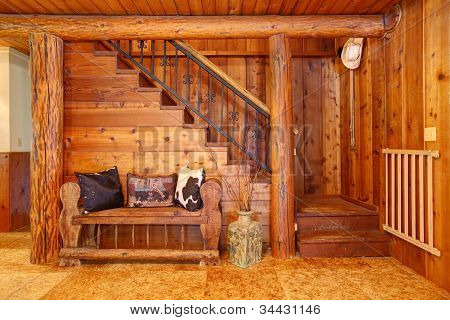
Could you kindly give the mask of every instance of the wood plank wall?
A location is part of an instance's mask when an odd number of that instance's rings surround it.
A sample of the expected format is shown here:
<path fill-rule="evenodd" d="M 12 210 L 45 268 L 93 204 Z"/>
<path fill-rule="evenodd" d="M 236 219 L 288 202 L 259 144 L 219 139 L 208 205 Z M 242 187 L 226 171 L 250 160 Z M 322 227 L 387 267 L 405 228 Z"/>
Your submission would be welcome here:
<path fill-rule="evenodd" d="M 15 152 L 11 153 L 0 153 L 0 180 L 1 184 L 0 193 L 0 232 L 5 232 L 23 230 L 27 230 L 30 224 L 29 216 L 30 200 L 30 153 L 26 152 Z"/>
<path fill-rule="evenodd" d="M 294 125 L 294 139 L 296 170 L 296 194 L 299 199 L 303 194 L 332 195 L 340 194 L 341 184 L 340 180 L 341 174 L 340 165 L 341 161 L 340 156 L 340 98 L 339 75 L 334 66 L 335 62 L 334 57 L 295 57 L 292 62 Z"/>
<path fill-rule="evenodd" d="M 144 117 L 138 115 L 145 114 L 148 120 L 151 116 L 159 118 L 158 111 L 159 103 L 145 105 L 112 103 L 103 100 L 124 99 L 110 94 L 106 95 L 89 89 L 101 86 L 104 77 L 108 77 L 108 81 L 114 81 L 114 67 L 111 63 L 112 57 L 95 57 L 88 54 L 90 48 L 84 44 L 65 46 L 65 151 L 64 168 L 66 176 L 73 176 L 74 171 L 89 172 L 103 169 L 117 164 L 125 187 L 125 172 L 132 171 L 146 173 L 146 165 L 142 167 L 139 163 L 147 164 L 158 160 L 162 163 L 168 163 L 163 151 L 168 155 L 174 147 L 179 147 L 195 140 L 200 146 L 205 140 L 200 128 L 195 136 L 183 134 L 183 130 L 175 127 L 182 125 L 176 121 L 171 127 L 150 128 L 146 131 L 138 127 Z M 332 128 L 331 139 L 326 138 L 327 133 L 321 130 L 329 120 L 336 123 L 335 94 L 322 88 L 327 82 L 322 75 L 322 70 L 332 73 L 330 66 L 334 52 L 334 39 L 310 39 L 308 40 L 291 40 L 295 58 L 307 70 L 308 74 L 301 72 L 295 75 L 296 79 L 315 79 L 315 86 L 310 88 L 311 94 L 298 88 L 293 94 L 294 101 L 302 101 L 301 97 L 306 96 L 308 111 L 305 113 L 320 125 L 310 137 L 312 143 L 318 139 L 314 135 L 319 134 L 321 143 L 315 156 L 320 163 L 326 163 L 315 174 L 319 174 L 320 188 L 320 192 L 337 192 L 340 185 L 337 181 L 339 174 L 333 175 L 339 165 L 336 156 L 340 150 L 334 147 L 334 152 L 328 151 L 332 161 L 323 161 L 322 152 L 328 143 L 337 147 L 338 127 Z M 191 45 L 204 53 L 226 73 L 244 85 L 264 102 L 270 94 L 270 86 L 267 85 L 269 69 L 267 51 L 267 40 L 227 40 L 217 39 L 189 41 Z M 269 242 L 268 202 L 268 184 L 261 184 L 261 196 L 255 200 L 256 218 L 263 223 L 265 244 Z M 141 146 L 138 142 L 146 138 L 159 135 L 162 139 L 151 143 L 151 148 L 157 148 L 159 158 L 140 159 L 137 155 Z M 226 226 L 236 219 L 235 206 L 229 201 L 224 201 L 223 206 L 224 213 L 221 243 L 225 248 Z M 196 227 L 188 227 L 186 231 L 187 239 L 193 248 L 201 246 L 201 237 Z M 160 226 L 151 227 L 152 237 L 152 246 L 157 247 L 163 245 L 164 228 Z M 131 227 L 119 227 L 119 246 L 126 247 L 130 245 Z M 107 226 L 101 230 L 106 234 L 102 239 L 102 247 L 114 247 L 114 228 Z M 175 247 L 180 245 L 180 229 L 175 227 L 168 230 L 170 246 Z M 145 231 L 145 227 L 136 227 L 136 246 L 145 245 Z M 166 75 L 168 81 L 181 81 L 182 70 L 175 80 L 169 66 Z M 158 56 L 159 61 L 155 64 L 157 74 L 162 77 L 162 58 Z M 186 159 L 164 169 L 175 171 L 178 165 L 186 163 Z M 241 154 L 232 149 L 230 159 L 238 159 Z M 202 77 L 202 92 L 206 92 L 207 80 Z M 197 84 L 197 72 L 192 72 L 192 83 Z M 316 118 L 323 112 L 317 113 L 321 109 L 330 110 L 323 113 L 327 118 Z M 156 49 L 159 53 L 162 49 L 162 43 L 158 41 Z M 87 58 L 95 60 L 97 67 L 87 62 Z M 324 177 L 325 171 L 332 183 L 326 183 Z M 173 140 L 175 132 L 181 136 L 177 141 Z M 122 90 L 120 83 L 115 83 L 116 90 Z M 308 69 L 310 65 L 318 65 L 318 68 Z M 81 55 L 70 54 L 79 50 Z M 323 93 L 325 98 L 316 99 Z M 171 137 L 168 143 L 164 137 Z M 129 124 L 133 121 L 137 121 L 135 125 Z M 242 115 L 238 121 L 244 121 Z M 120 116 L 127 113 L 127 117 Z M 180 69 L 183 63 L 179 62 Z M 299 124 L 300 129 L 304 123 Z M 147 170 L 152 175 L 152 170 Z"/>
<path fill-rule="evenodd" d="M 434 196 L 435 244 L 442 253 L 442 257 L 436 257 L 400 239 L 393 237 L 392 256 L 440 286 L 450 290 L 450 279 L 448 271 L 450 267 L 450 220 L 447 213 L 449 190 L 450 139 L 448 137 L 450 118 L 448 103 L 449 77 L 449 2 L 444 0 L 406 0 L 401 3 L 403 11 L 403 17 L 397 29 L 384 40 L 372 39 L 366 40 L 361 66 L 355 73 L 356 149 L 352 150 L 349 145 L 349 72 L 345 71 L 341 62 L 336 67 L 342 74 L 340 81 L 341 89 L 341 116 L 342 194 L 380 206 L 380 226 L 384 220 L 385 201 L 384 196 L 384 159 L 380 153 L 382 148 L 415 149 L 431 149 L 440 151 L 441 158 L 435 161 L 434 170 Z M 424 142 L 424 127 L 437 127 L 437 142 Z"/>
<path fill-rule="evenodd" d="M 330 121 L 330 119 L 319 119 L 322 113 L 310 112 L 317 109 L 315 105 L 321 105 L 318 109 L 335 107 L 336 103 L 331 102 L 335 96 L 334 81 L 330 92 L 327 78 L 333 76 L 334 72 L 331 68 L 330 59 L 335 56 L 335 39 L 289 39 L 294 63 L 302 65 L 301 71 L 294 69 L 293 81 L 299 84 L 299 78 L 306 77 L 311 79 L 310 87 L 304 92 L 299 86 L 293 93 L 293 100 L 298 103 L 294 108 L 308 108 L 307 113 L 306 123 L 311 129 L 309 147 L 313 149 L 311 159 L 320 169 L 315 168 L 314 172 L 308 175 L 307 189 L 312 193 L 320 193 L 338 194 L 340 183 L 332 177 L 339 168 L 337 163 L 339 148 L 329 148 L 330 154 L 323 156 L 324 148 L 328 148 L 328 144 L 338 145 L 333 139 L 337 132 L 326 132 L 322 130 L 322 121 Z M 269 78 L 268 39 L 211 39 L 209 40 L 187 40 L 187 42 L 217 65 L 227 74 L 244 86 L 263 102 L 267 101 L 270 94 Z M 232 94 L 225 98 L 225 106 L 228 100 L 230 107 L 223 111 L 223 116 L 229 129 L 234 131 L 238 141 L 244 138 L 244 128 L 243 103 L 238 103 L 237 108 L 238 116 L 234 121 L 231 115 Z M 178 78 L 174 72 L 174 48 L 168 44 L 167 53 L 171 56 L 166 64 L 166 78 L 173 88 L 176 81 L 180 82 L 186 71 L 184 58 L 178 58 Z M 163 74 L 163 41 L 155 41 L 155 50 L 157 57 L 155 63 L 155 74 L 162 80 Z M 190 100 L 193 105 L 197 105 L 197 93 L 198 73 L 196 67 L 191 65 L 190 75 L 192 83 L 190 95 Z M 213 90 L 215 94 L 213 101 L 213 110 L 220 109 L 220 86 L 213 82 Z M 207 101 L 208 79 L 206 74 L 202 72 L 201 79 L 202 100 Z M 229 160 L 236 160 L 242 158 L 242 154 L 235 146 L 230 147 Z M 144 49 L 144 65 L 150 67 L 150 46 L 148 42 Z M 137 58 L 140 52 L 137 41 L 132 42 L 132 54 Z M 224 141 L 223 137 L 211 130 L 211 141 Z M 186 93 L 185 86 L 178 86 L 179 94 L 184 97 Z M 201 103 L 201 108 L 205 113 L 208 107 L 208 103 Z M 220 112 L 212 116 L 219 123 Z M 301 131 L 305 123 L 298 123 L 298 127 Z M 336 112 L 330 112 L 323 115 L 335 116 Z M 322 64 L 324 72 L 333 73 L 322 76 Z M 331 119 L 333 127 L 337 119 Z M 303 175 L 299 181 L 305 180 Z"/>

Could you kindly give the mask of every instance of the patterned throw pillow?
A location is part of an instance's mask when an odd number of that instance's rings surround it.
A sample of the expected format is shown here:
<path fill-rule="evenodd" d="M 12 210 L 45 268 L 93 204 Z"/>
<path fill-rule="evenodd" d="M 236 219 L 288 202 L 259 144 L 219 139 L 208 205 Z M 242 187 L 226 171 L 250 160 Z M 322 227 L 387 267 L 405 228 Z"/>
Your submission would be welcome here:
<path fill-rule="evenodd" d="M 177 184 L 175 194 L 175 203 L 184 208 L 190 211 L 197 211 L 202 208 L 203 204 L 200 194 L 200 186 L 204 183 L 205 179 L 205 172 L 203 168 L 194 170 L 192 170 L 186 167 L 182 167 L 179 172 Z"/>
<path fill-rule="evenodd" d="M 134 175 L 128 172 L 127 179 L 127 188 L 128 198 L 127 207 L 157 207 L 174 206 L 174 196 L 176 181 L 176 175 L 160 176 L 151 176 L 145 177 Z"/>
<path fill-rule="evenodd" d="M 87 213 L 110 209 L 123 207 L 124 200 L 122 192 L 122 188 L 117 167 L 112 167 L 114 168 L 95 173 L 81 173 L 75 172 L 81 191 L 81 197 L 84 209 L 84 213 Z"/>

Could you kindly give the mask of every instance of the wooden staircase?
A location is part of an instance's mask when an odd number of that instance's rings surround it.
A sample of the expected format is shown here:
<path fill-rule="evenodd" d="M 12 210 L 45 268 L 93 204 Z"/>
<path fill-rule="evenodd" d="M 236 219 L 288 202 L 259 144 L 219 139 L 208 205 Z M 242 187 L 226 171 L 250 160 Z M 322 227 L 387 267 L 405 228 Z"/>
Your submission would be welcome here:
<path fill-rule="evenodd" d="M 193 118 L 185 106 L 177 105 L 166 91 L 158 87 L 147 77 L 138 70 L 126 64 L 115 51 L 111 51 L 97 43 L 65 43 L 64 54 L 64 110 L 65 174 L 69 180 L 76 171 L 83 172 L 100 170 L 117 164 L 124 183 L 128 172 L 155 174 L 168 174 L 176 172 L 178 168 L 188 163 L 192 167 L 204 167 L 209 177 L 217 176 L 215 163 L 211 160 L 212 153 L 217 160 L 219 166 L 226 166 L 228 159 L 228 147 L 226 143 L 212 143 L 207 141 L 209 125 L 194 122 Z"/>
<path fill-rule="evenodd" d="M 118 166 L 124 194 L 126 194 L 126 173 L 131 172 L 138 174 L 172 174 L 187 163 L 191 168 L 205 167 L 207 179 L 218 177 L 217 167 L 211 158 L 213 154 L 222 173 L 232 176 L 237 172 L 235 163 L 228 161 L 230 142 L 209 141 L 210 126 L 205 123 L 194 121 L 194 116 L 184 105 L 178 105 L 166 91 L 158 86 L 148 77 L 109 48 L 100 43 L 65 43 L 64 52 L 64 132 L 65 182 L 75 180 L 74 172 L 95 172 L 114 166 Z M 266 180 L 258 183 L 254 204 L 255 210 L 254 218 L 263 224 L 265 245 L 269 242 L 269 231 L 270 183 Z M 226 248 L 226 229 L 229 223 L 237 219 L 236 204 L 224 194 L 222 205 L 222 232 L 220 240 L 221 248 Z M 186 239 L 195 245 L 200 238 L 199 231 L 187 230 Z M 102 237 L 101 247 L 112 247 L 114 235 Z M 135 241 L 139 245 L 145 244 L 145 235 L 137 228 Z M 119 237 L 120 245 L 127 247 L 128 236 Z M 129 234 L 125 227 L 121 227 L 118 233 Z M 173 240 L 169 229 L 169 241 Z"/>
<path fill-rule="evenodd" d="M 371 256 L 390 256 L 390 238 L 385 232 L 379 231 L 378 227 L 379 223 L 379 218 L 377 209 L 371 206 L 353 203 L 339 196 L 305 196 L 298 202 L 297 227 L 297 245 L 300 256 L 305 257 L 348 257 Z"/>

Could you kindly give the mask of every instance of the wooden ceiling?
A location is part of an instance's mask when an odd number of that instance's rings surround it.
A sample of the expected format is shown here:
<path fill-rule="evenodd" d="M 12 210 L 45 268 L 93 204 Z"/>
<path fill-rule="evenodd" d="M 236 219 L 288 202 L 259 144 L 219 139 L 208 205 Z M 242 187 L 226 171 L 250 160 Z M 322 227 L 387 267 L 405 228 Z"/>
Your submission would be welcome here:
<path fill-rule="evenodd" d="M 375 14 L 380 13 L 390 6 L 400 1 L 396 0 L 268 0 L 0 0 L 0 13 L 45 14 L 72 14 L 111 15 L 211 15 L 292 15 L 315 14 Z"/>
<path fill-rule="evenodd" d="M 0 13 L 7 14 L 43 14 L 84 15 L 202 15 L 206 16 L 211 15 L 284 15 L 325 14 L 376 14 L 381 13 L 391 6 L 399 2 L 399 0 L 269 0 L 0 0 Z M 28 39 L 0 39 L 0 46 L 12 47 L 24 53 L 28 53 Z"/>

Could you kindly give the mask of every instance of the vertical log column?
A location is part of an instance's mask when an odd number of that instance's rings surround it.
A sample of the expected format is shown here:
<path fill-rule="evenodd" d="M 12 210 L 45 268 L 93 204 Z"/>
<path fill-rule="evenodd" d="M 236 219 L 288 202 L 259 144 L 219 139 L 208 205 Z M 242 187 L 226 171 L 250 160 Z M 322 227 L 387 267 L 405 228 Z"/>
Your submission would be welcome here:
<path fill-rule="evenodd" d="M 31 256 L 31 262 L 41 264 L 54 261 L 58 258 L 59 248 L 59 216 L 61 209 L 59 192 L 63 179 L 63 42 L 60 38 L 44 33 L 30 34 L 30 57 L 31 97 L 33 136 L 31 159 L 31 199 L 30 216 L 32 241 Z"/>
<path fill-rule="evenodd" d="M 271 191 L 270 229 L 272 253 L 275 258 L 287 259 L 295 255 L 295 248 L 294 207 L 295 201 L 294 194 L 294 169 L 292 124 L 293 120 L 291 70 L 291 54 L 287 35 L 276 35 L 269 38 L 270 64 L 271 75 L 270 80 L 271 89 L 270 106 L 271 115 L 270 122 L 271 129 L 270 140 L 270 162 L 272 170 Z"/>

